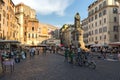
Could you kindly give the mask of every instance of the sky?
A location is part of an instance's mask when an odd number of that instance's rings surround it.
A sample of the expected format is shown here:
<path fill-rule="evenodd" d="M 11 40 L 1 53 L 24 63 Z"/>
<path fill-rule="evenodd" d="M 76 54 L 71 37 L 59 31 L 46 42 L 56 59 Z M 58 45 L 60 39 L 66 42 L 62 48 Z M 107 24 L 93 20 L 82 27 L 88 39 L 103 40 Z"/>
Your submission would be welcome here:
<path fill-rule="evenodd" d="M 77 12 L 79 12 L 81 19 L 82 20 L 86 18 L 87 18 L 88 14 L 88 6 L 95 1 L 97 0 L 12 0 L 15 5 L 21 3 L 21 2 L 27 5 L 36 10 L 37 18 L 41 24 L 42 23 L 49 24 L 60 28 L 61 27 L 65 24 L 74 24 L 74 17 Z"/>

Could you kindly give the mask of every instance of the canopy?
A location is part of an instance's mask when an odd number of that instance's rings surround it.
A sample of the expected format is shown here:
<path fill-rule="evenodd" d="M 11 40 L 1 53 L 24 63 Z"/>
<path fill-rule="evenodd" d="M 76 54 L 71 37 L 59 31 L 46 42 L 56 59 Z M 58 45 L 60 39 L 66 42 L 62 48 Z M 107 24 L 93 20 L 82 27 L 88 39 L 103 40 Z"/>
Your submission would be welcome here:
<path fill-rule="evenodd" d="M 21 43 L 19 41 L 15 40 L 0 40 L 0 43 Z"/>
<path fill-rule="evenodd" d="M 118 46 L 120 46 L 120 42 L 111 42 L 113 43 L 109 43 L 109 45 Z"/>
<path fill-rule="evenodd" d="M 108 45 L 106 44 L 95 44 L 91 45 L 91 47 L 108 47 Z"/>
<path fill-rule="evenodd" d="M 103 45 L 100 44 L 95 44 L 91 45 L 91 47 L 99 47 Z"/>

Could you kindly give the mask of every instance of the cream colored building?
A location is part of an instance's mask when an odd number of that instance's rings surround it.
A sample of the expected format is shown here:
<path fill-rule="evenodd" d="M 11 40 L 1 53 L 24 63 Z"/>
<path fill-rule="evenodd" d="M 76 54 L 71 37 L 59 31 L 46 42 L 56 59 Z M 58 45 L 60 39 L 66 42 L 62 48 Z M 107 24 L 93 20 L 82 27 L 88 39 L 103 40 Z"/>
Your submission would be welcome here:
<path fill-rule="evenodd" d="M 98 0 L 94 2 L 88 6 L 88 23 L 85 25 L 84 26 L 85 29 L 88 29 L 87 32 L 84 33 L 87 34 L 88 38 L 88 43 L 86 44 L 97 44 L 95 43 L 102 45 L 106 45 L 112 42 L 116 42 L 119 41 L 118 29 L 119 25 L 118 10 L 118 3 L 117 5 L 116 0 Z"/>
<path fill-rule="evenodd" d="M 22 3 L 21 3 L 15 6 L 15 14 L 18 19 L 18 21 L 20 24 L 20 36 L 19 34 L 20 38 L 20 42 L 23 44 L 27 43 L 26 42 L 24 38 L 25 38 L 24 35 L 25 37 L 24 33 L 25 35 L 24 28 L 25 30 L 25 26 L 24 26 L 26 23 L 24 19 L 25 18 L 27 17 L 28 20 L 33 19 L 37 20 L 36 19 L 36 14 L 35 10 L 26 5 Z M 32 43 L 34 43 L 33 41 Z M 29 26 L 29 25 L 28 24 L 28 26 Z"/>
<path fill-rule="evenodd" d="M 48 33 L 51 33 L 49 32 L 56 30 L 54 29 L 58 29 L 57 28 L 51 25 L 39 23 L 39 22 L 36 17 L 36 11 L 28 6 L 22 3 L 21 3 L 17 5 L 16 6 L 15 13 L 18 19 L 19 19 L 20 27 L 20 33 L 19 37 L 20 35 L 20 40 L 22 44 L 31 45 L 36 45 L 43 42 L 44 41 L 52 37 L 52 35 Z"/>
<path fill-rule="evenodd" d="M 55 34 L 54 36 L 55 30 L 59 30 L 57 29 L 59 28 L 52 25 L 48 24 L 45 25 L 48 26 L 48 34 L 49 38 L 55 38 Z"/>
<path fill-rule="evenodd" d="M 38 43 L 40 44 L 44 42 L 45 40 L 49 39 L 48 30 L 48 26 L 46 24 L 40 23 L 39 22 L 38 33 Z"/>
<path fill-rule="evenodd" d="M 81 26 L 82 26 L 84 32 L 83 37 L 83 41 L 86 43 L 84 44 L 88 44 L 88 32 L 89 34 L 88 29 L 88 18 L 85 18 L 85 19 L 80 22 L 82 22 Z"/>
<path fill-rule="evenodd" d="M 49 38 L 50 39 L 55 37 L 52 35 L 55 35 L 51 33 L 54 33 L 55 30 L 59 28 L 56 27 L 48 24 L 40 23 L 39 21 L 38 34 L 38 39 L 37 41 L 40 45 L 41 43 L 45 43 L 45 40 L 46 42 Z"/>

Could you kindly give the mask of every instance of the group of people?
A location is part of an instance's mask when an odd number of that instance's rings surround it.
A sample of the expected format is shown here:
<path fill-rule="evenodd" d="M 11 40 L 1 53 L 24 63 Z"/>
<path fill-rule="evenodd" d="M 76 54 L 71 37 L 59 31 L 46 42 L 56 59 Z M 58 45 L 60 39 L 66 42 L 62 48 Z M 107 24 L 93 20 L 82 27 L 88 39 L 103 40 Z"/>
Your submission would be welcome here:
<path fill-rule="evenodd" d="M 64 52 L 65 60 L 64 59 L 65 62 L 74 63 L 74 60 L 76 60 L 76 58 L 84 59 L 82 57 L 84 56 L 85 59 L 87 59 L 91 56 L 88 55 L 92 55 L 89 53 L 93 53 L 92 50 L 89 49 L 89 51 L 87 51 L 83 49 L 79 48 L 81 47 L 79 45 L 78 48 L 67 47 L 66 46 L 64 51 L 66 52 Z M 99 51 L 100 52 L 96 52 L 101 54 L 101 56 L 100 57 L 104 59 L 108 58 L 107 57 L 107 49 L 103 47 L 104 48 L 100 48 Z M 120 61 L 120 51 L 119 50 L 115 51 L 117 52 L 116 55 L 117 54 L 116 58 Z M 116 53 L 109 53 L 114 55 L 115 54 Z M 81 55 L 82 55 L 82 56 L 81 57 Z"/>
<path fill-rule="evenodd" d="M 81 60 L 79 61 L 83 61 L 88 60 L 89 55 L 88 51 L 87 51 L 84 49 L 80 48 L 80 46 L 77 48 L 73 48 L 65 47 L 65 53 L 64 51 L 65 60 L 63 61 L 68 62 L 73 64 L 74 62 L 75 60 L 75 62 L 79 59 Z M 81 63 L 83 62 L 79 62 Z"/>
<path fill-rule="evenodd" d="M 107 55 L 112 55 L 117 54 L 118 56 L 117 55 L 119 61 L 120 59 L 120 52 L 119 48 L 114 48 L 102 47 L 95 47 L 91 49 L 91 51 L 96 53 L 100 53 L 101 54 L 100 58 L 101 57 L 104 59 L 108 58 L 107 57 Z"/>

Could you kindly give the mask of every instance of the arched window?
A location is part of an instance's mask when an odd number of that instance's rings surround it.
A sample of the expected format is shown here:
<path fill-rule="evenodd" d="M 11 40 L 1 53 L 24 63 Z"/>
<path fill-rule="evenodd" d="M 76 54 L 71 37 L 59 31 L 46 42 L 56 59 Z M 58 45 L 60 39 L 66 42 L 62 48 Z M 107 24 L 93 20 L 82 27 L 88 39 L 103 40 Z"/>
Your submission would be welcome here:
<path fill-rule="evenodd" d="M 34 31 L 34 27 L 32 27 L 32 31 Z"/>

